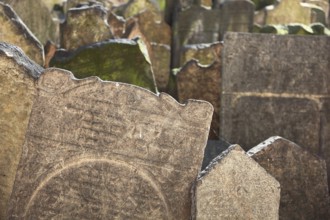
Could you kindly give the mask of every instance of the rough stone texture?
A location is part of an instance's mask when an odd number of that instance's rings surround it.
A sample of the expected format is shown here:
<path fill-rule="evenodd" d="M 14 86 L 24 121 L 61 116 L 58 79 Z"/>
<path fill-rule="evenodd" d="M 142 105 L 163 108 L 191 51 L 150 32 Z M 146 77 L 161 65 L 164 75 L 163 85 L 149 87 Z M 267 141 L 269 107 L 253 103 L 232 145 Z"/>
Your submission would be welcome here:
<path fill-rule="evenodd" d="M 209 137 L 211 139 L 219 139 L 219 115 L 220 111 L 221 71 L 221 62 L 215 62 L 208 66 L 200 66 L 196 60 L 191 60 L 184 65 L 179 71 L 176 76 L 177 91 L 178 95 L 178 99 L 182 104 L 189 98 L 205 100 L 209 102 L 214 106 L 214 110 Z"/>
<path fill-rule="evenodd" d="M 151 46 L 152 54 L 150 55 L 152 68 L 155 78 L 156 83 L 158 90 L 162 92 L 167 91 L 167 87 L 169 82 L 170 70 L 170 64 L 171 50 L 169 45 L 160 44 L 156 43 L 151 43 Z"/>
<path fill-rule="evenodd" d="M 221 62 L 221 53 L 223 45 L 221 42 L 214 42 L 216 43 L 208 44 L 199 44 L 187 45 L 183 46 L 183 48 L 181 53 L 181 57 L 180 62 L 182 67 L 184 64 L 192 59 L 196 59 L 202 65 L 210 65 L 214 62 Z"/>
<path fill-rule="evenodd" d="M 149 11 L 149 15 L 151 16 L 158 21 L 162 20 L 162 18 L 159 7 L 157 1 L 149 0 L 130 0 L 132 1 L 128 1 L 128 2 L 123 8 L 122 14 L 125 18 L 129 18 L 134 16 L 146 10 Z"/>
<path fill-rule="evenodd" d="M 9 5 L 0 2 L 0 41 L 5 42 L 19 46 L 29 57 L 42 66 L 44 64 L 43 49 L 42 45 L 25 25 Z"/>
<path fill-rule="evenodd" d="M 267 219 L 274 220 L 278 219 L 278 215 L 280 199 L 280 185 L 276 179 L 269 174 L 257 163 L 252 159 L 247 156 L 240 146 L 236 145 L 232 145 L 225 151 L 211 162 L 211 165 L 206 168 L 206 171 L 203 171 L 197 180 L 195 196 L 196 210 L 196 220 L 213 219 Z"/>
<path fill-rule="evenodd" d="M 57 42 L 59 37 L 59 33 L 57 30 L 57 24 L 53 21 L 52 17 L 48 8 L 42 0 L 4 0 L 4 2 L 10 4 L 15 11 L 23 21 L 26 25 L 43 44 L 45 44 L 47 40 L 51 40 Z"/>
<path fill-rule="evenodd" d="M 178 104 L 173 98 L 166 94 L 156 95 L 144 89 L 130 85 L 116 82 L 105 82 L 93 77 L 83 80 L 75 80 L 70 72 L 57 69 L 47 69 L 38 80 L 38 95 L 33 107 L 22 155 L 11 200 L 9 212 L 10 219 L 128 219 L 189 219 L 191 212 L 190 192 L 192 184 L 200 169 L 213 109 L 208 102 L 192 100 L 185 105 Z"/>
<path fill-rule="evenodd" d="M 68 11 L 67 16 L 65 23 L 61 24 L 61 47 L 68 50 L 73 50 L 86 45 L 105 40 L 112 38 L 112 36 L 109 25 L 107 23 L 107 11 L 101 6 L 97 5 L 95 6 L 86 7 L 78 8 L 73 8 Z"/>
<path fill-rule="evenodd" d="M 125 19 L 119 16 L 117 16 L 113 13 L 112 12 L 108 12 L 108 17 L 107 21 L 109 25 L 111 32 L 115 39 L 116 38 L 122 38 L 122 37 L 125 32 L 126 27 L 126 23 Z"/>
<path fill-rule="evenodd" d="M 266 20 L 266 24 L 282 24 L 297 23 L 301 23 L 307 25 L 318 22 L 325 24 L 325 14 L 322 9 L 314 5 L 303 3 L 299 0 L 283 0 L 275 7 L 267 10 Z"/>
<path fill-rule="evenodd" d="M 220 20 L 220 15 L 219 10 L 209 10 L 203 7 L 197 6 L 192 6 L 186 10 L 179 13 L 176 18 L 175 22 L 173 26 L 173 46 L 172 67 L 179 67 L 180 61 L 180 57 L 182 46 L 189 44 L 211 43 L 215 42 L 219 40 Z"/>
<path fill-rule="evenodd" d="M 226 1 L 221 4 L 221 27 L 220 32 L 221 36 L 220 39 L 222 39 L 224 34 L 228 31 L 235 32 L 252 32 L 253 28 L 254 13 L 255 7 L 254 3 L 249 0 L 236 0 L 234 1 Z"/>
<path fill-rule="evenodd" d="M 134 41 L 121 39 L 122 40 L 113 40 L 102 42 L 88 46 L 79 48 L 71 53 L 69 52 L 58 51 L 50 62 L 50 67 L 57 67 L 69 70 L 73 72 L 77 78 L 83 78 L 91 76 L 97 76 L 104 80 L 123 82 L 141 86 L 155 92 L 155 83 L 153 74 L 148 59 L 144 55 L 139 42 L 138 43 Z"/>
<path fill-rule="evenodd" d="M 286 138 L 308 149 L 313 153 L 325 157 L 330 168 L 330 142 L 319 141 L 329 138 L 330 133 L 326 132 L 327 122 L 323 118 L 329 117 L 329 111 L 325 111 L 327 105 L 321 100 L 328 100 L 330 88 L 329 66 L 330 54 L 330 37 L 287 36 L 235 33 L 228 33 L 225 38 L 222 60 L 224 64 L 221 77 L 222 85 L 220 124 L 220 136 L 232 143 L 239 143 L 247 150 L 271 136 L 278 135 Z"/>
<path fill-rule="evenodd" d="M 326 164 L 324 160 L 307 152 L 294 143 L 280 137 L 272 137 L 250 150 L 248 154 L 255 160 L 270 174 L 280 182 L 281 188 L 281 194 L 279 214 L 279 218 L 283 220 L 302 219 L 330 219 L 330 203 L 327 178 Z"/>
<path fill-rule="evenodd" d="M 0 219 L 5 219 L 6 217 L 7 206 L 12 190 L 17 168 L 21 154 L 25 135 L 32 105 L 36 91 L 34 83 L 35 79 L 40 75 L 42 68 L 27 58 L 20 49 L 15 46 L 0 42 L 0 199 Z"/>
<path fill-rule="evenodd" d="M 220 138 L 219 140 L 208 140 L 207 145 L 204 152 L 204 157 L 201 170 L 203 170 L 209 165 L 212 160 L 218 156 L 230 146 L 231 144 Z"/>

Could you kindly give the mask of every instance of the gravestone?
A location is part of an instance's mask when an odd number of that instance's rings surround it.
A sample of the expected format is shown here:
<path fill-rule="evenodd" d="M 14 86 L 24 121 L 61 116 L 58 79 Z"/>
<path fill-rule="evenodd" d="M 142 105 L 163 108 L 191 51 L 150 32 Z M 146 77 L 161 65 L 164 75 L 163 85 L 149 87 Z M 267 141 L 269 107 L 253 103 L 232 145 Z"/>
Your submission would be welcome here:
<path fill-rule="evenodd" d="M 94 6 L 78 8 L 73 8 L 68 11 L 66 20 L 61 26 L 61 48 L 69 50 L 73 50 L 86 45 L 105 40 L 112 38 L 112 36 L 109 25 L 107 23 L 107 11 L 101 6 L 98 5 Z"/>
<path fill-rule="evenodd" d="M 225 1 L 220 5 L 221 9 L 219 13 L 221 14 L 221 26 L 220 30 L 221 38 L 219 39 L 222 39 L 224 34 L 228 31 L 235 32 L 252 32 L 253 26 L 255 6 L 253 2 L 249 0 L 236 0 L 234 1 Z"/>
<path fill-rule="evenodd" d="M 189 219 L 191 208 L 190 191 L 201 165 L 213 109 L 208 102 L 192 100 L 182 106 L 167 94 L 156 95 L 144 89 L 132 85 L 115 82 L 104 82 L 95 77 L 77 81 L 70 72 L 58 69 L 47 69 L 38 80 L 38 95 L 33 108 L 11 200 L 9 212 L 11 219 L 74 219 Z"/>
<path fill-rule="evenodd" d="M 187 62 L 191 60 L 192 59 L 196 59 L 202 65 L 210 65 L 214 62 L 221 62 L 221 49 L 224 45 L 220 42 L 214 42 L 216 43 L 208 44 L 201 44 L 185 45 L 182 50 L 180 62 L 182 67 L 186 62 Z"/>
<path fill-rule="evenodd" d="M 149 11 L 149 15 L 158 21 L 160 21 L 162 20 L 162 16 L 159 7 L 158 2 L 153 0 L 130 0 L 123 8 L 123 10 L 122 14 L 126 19 L 134 16 L 146 10 L 147 11 Z"/>
<path fill-rule="evenodd" d="M 122 38 L 123 34 L 125 33 L 126 23 L 125 19 L 119 16 L 117 16 L 113 13 L 112 12 L 108 12 L 108 16 L 107 21 L 109 25 L 111 32 L 115 39 L 116 38 Z"/>
<path fill-rule="evenodd" d="M 221 138 L 217 139 L 219 140 L 208 140 L 207 145 L 204 152 L 204 157 L 201 170 L 203 170 L 209 165 L 212 160 L 218 156 L 230 146 L 231 144 L 228 143 L 228 142 Z"/>
<path fill-rule="evenodd" d="M 150 55 L 151 63 L 158 91 L 162 92 L 167 91 L 167 87 L 169 82 L 170 72 L 170 64 L 171 50 L 169 45 L 155 43 L 151 43 L 151 50 L 152 54 Z"/>
<path fill-rule="evenodd" d="M 4 4 L 0 1 L 0 41 L 5 42 L 19 46 L 29 57 L 42 66 L 44 63 L 43 48 L 41 44 L 31 32 L 8 4 Z"/>
<path fill-rule="evenodd" d="M 27 27 L 28 27 L 43 45 L 49 40 L 54 42 L 58 42 L 59 36 L 58 28 L 57 24 L 53 21 L 52 17 L 48 8 L 42 0 L 3 0 L 3 2 L 10 4 L 15 11 Z"/>
<path fill-rule="evenodd" d="M 155 91 L 155 82 L 149 60 L 149 58 L 144 55 L 142 42 L 124 39 L 118 39 L 116 40 L 112 40 L 101 42 L 80 48 L 72 52 L 58 50 L 50 63 L 50 67 L 57 67 L 72 71 L 77 78 L 83 78 L 91 76 L 97 76 L 104 80 L 123 82 L 143 87 L 152 91 Z"/>
<path fill-rule="evenodd" d="M 279 214 L 279 218 L 284 220 L 299 219 L 330 219 L 330 203 L 327 178 L 326 164 L 324 160 L 311 154 L 294 143 L 280 137 L 272 137 L 257 146 L 249 150 L 248 154 L 264 168 L 270 174 L 280 182 L 281 186 L 281 194 Z"/>
<path fill-rule="evenodd" d="M 174 68 L 180 66 L 180 58 L 181 50 L 184 45 L 193 44 L 207 43 L 211 43 L 215 42 L 219 40 L 220 20 L 220 15 L 219 10 L 210 10 L 200 6 L 192 6 L 184 11 L 178 13 L 174 24 L 173 25 L 173 46 L 172 67 Z"/>
<path fill-rule="evenodd" d="M 330 83 L 329 73 L 330 47 L 330 38 L 319 36 L 284 36 L 264 34 L 228 33 L 225 38 L 222 60 L 224 64 L 221 77 L 222 85 L 220 123 L 220 136 L 232 143 L 239 143 L 247 150 L 271 136 L 278 135 L 293 141 L 299 145 L 303 146 L 315 154 L 323 156 L 328 162 L 330 168 L 330 142 L 319 141 L 330 137 L 326 130 L 327 122 L 322 119 L 328 116 L 330 111 L 324 111 L 323 100 L 329 99 Z"/>
<path fill-rule="evenodd" d="M 282 0 L 279 4 L 274 7 L 267 10 L 266 20 L 266 24 L 280 24 L 299 23 L 307 25 L 318 22 L 325 24 L 325 14 L 322 9 L 314 5 L 303 3 L 299 0 Z"/>
<path fill-rule="evenodd" d="M 269 174 L 257 163 L 246 155 L 243 149 L 237 145 L 232 145 L 220 155 L 214 159 L 208 167 L 199 176 L 196 183 L 195 196 L 196 210 L 195 214 L 197 220 L 212 219 L 270 219 L 274 220 L 278 219 L 278 214 L 280 199 L 280 185 L 276 179 Z"/>
<path fill-rule="evenodd" d="M 215 62 L 208 66 L 202 66 L 195 60 L 191 60 L 184 65 L 179 71 L 176 76 L 177 91 L 178 95 L 178 100 L 182 103 L 189 99 L 198 99 L 205 100 L 209 102 L 214 106 L 214 110 L 209 137 L 211 139 L 218 139 L 219 135 L 219 114 L 220 110 L 221 72 L 221 63 Z"/>
<path fill-rule="evenodd" d="M 39 76 L 42 68 L 26 57 L 22 50 L 15 46 L 0 42 L 0 199 L 0 219 L 5 219 L 6 215 L 7 207 L 12 190 L 17 169 L 20 157 L 32 106 L 36 91 L 35 85 L 35 81 Z"/>

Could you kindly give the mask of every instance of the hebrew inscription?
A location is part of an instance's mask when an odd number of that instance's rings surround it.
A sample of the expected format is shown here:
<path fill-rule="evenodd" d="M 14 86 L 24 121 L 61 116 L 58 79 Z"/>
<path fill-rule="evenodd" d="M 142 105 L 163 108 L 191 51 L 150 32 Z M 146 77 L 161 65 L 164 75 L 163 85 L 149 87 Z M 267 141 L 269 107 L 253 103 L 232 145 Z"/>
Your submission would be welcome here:
<path fill-rule="evenodd" d="M 33 108 L 22 156 L 11 201 L 10 213 L 11 219 L 33 218 L 39 215 L 41 219 L 57 218 L 62 219 L 82 218 L 89 219 L 107 219 L 111 218 L 128 219 L 188 219 L 190 215 L 190 188 L 197 175 L 203 159 L 203 151 L 207 140 L 213 109 L 208 102 L 192 100 L 185 105 L 181 105 L 165 93 L 158 96 L 144 89 L 127 84 L 101 81 L 95 77 L 79 80 L 73 79 L 72 73 L 56 69 L 47 69 L 38 82 L 39 91 L 37 100 Z"/>

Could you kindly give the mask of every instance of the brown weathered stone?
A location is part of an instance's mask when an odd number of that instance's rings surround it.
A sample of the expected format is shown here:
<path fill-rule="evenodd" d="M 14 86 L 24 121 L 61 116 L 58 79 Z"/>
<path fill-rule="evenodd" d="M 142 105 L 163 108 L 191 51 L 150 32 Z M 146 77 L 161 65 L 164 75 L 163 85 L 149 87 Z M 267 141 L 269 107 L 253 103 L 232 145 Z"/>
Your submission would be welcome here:
<path fill-rule="evenodd" d="M 286 36 L 239 33 L 228 33 L 225 38 L 223 54 L 222 85 L 220 124 L 220 136 L 232 143 L 239 143 L 247 150 L 271 136 L 278 135 L 293 141 L 299 145 L 307 148 L 313 153 L 323 156 L 329 164 L 330 148 L 329 144 L 320 140 L 328 140 L 330 132 L 325 131 L 329 124 L 324 118 L 330 117 L 326 105 L 322 101 L 330 98 L 329 62 L 330 58 L 330 37 Z"/>
<path fill-rule="evenodd" d="M 221 62 L 221 50 L 223 46 L 224 45 L 220 42 L 214 42 L 216 43 L 208 44 L 201 44 L 187 45 L 183 46 L 182 52 L 181 53 L 181 57 L 180 61 L 181 65 L 185 65 L 184 64 L 192 59 L 196 59 L 202 65 L 210 65 L 214 62 Z"/>
<path fill-rule="evenodd" d="M 211 162 L 211 164 L 202 172 L 197 181 L 195 197 L 196 209 L 196 220 L 213 219 L 270 219 L 274 220 L 278 219 L 278 214 L 280 199 L 280 185 L 276 179 L 269 174 L 257 163 L 252 159 L 247 156 L 240 146 L 236 145 L 232 145 L 225 151 Z"/>
<path fill-rule="evenodd" d="M 42 0 L 4 0 L 4 2 L 10 4 L 11 6 L 26 25 L 40 41 L 44 45 L 48 39 L 58 43 L 59 35 L 57 24 L 53 21 L 52 17 L 48 8 Z"/>
<path fill-rule="evenodd" d="M 105 40 L 112 38 L 110 28 L 106 21 L 107 19 L 107 11 L 101 6 L 97 5 L 95 6 L 86 7 L 80 8 L 73 8 L 68 11 L 67 16 L 65 23 L 61 24 L 61 47 L 69 50 L 73 50 L 86 45 Z"/>
<path fill-rule="evenodd" d="M 0 199 L 0 219 L 6 219 L 6 214 L 8 202 L 12 191 L 17 168 L 22 151 L 22 148 L 31 110 L 36 91 L 35 84 L 35 80 L 40 74 L 42 68 L 27 58 L 20 49 L 15 46 L 0 42 Z"/>
<path fill-rule="evenodd" d="M 169 45 L 160 44 L 156 43 L 152 43 L 150 44 L 152 52 L 150 56 L 151 62 L 152 67 L 155 78 L 156 83 L 158 90 L 162 92 L 167 91 L 168 81 L 169 83 L 170 71 L 170 64 L 171 50 Z"/>
<path fill-rule="evenodd" d="M 206 142 L 213 109 L 210 104 L 202 101 L 191 100 L 185 105 L 178 104 L 173 98 L 166 94 L 156 95 L 144 89 L 130 85 L 116 82 L 105 82 L 93 77 L 83 80 L 75 80 L 70 72 L 57 69 L 48 69 L 42 74 L 37 83 L 38 95 L 33 107 L 22 155 L 11 199 L 9 213 L 12 219 L 50 219 L 54 218 L 63 219 L 81 218 L 88 219 L 189 219 L 191 214 L 190 190 L 201 166 L 203 153 Z"/>
<path fill-rule="evenodd" d="M 330 203 L 327 178 L 326 164 L 324 160 L 307 152 L 294 143 L 280 137 L 272 137 L 257 146 L 249 150 L 248 154 L 262 166 L 269 173 L 281 183 L 281 194 L 279 214 L 279 218 L 284 220 L 299 219 L 330 219 Z"/>
<path fill-rule="evenodd" d="M 266 20 L 266 24 L 280 24 L 299 23 L 303 24 L 308 25 L 312 23 L 319 22 L 325 24 L 325 14 L 322 9 L 314 5 L 303 3 L 299 0 L 283 0 L 275 7 L 270 8 L 267 11 Z"/>
<path fill-rule="evenodd" d="M 122 38 L 122 37 L 125 32 L 126 27 L 126 23 L 125 19 L 119 16 L 116 16 L 114 13 L 110 12 L 108 14 L 108 19 L 107 19 L 111 32 L 115 38 Z"/>
<path fill-rule="evenodd" d="M 188 98 L 205 100 L 209 102 L 214 106 L 214 110 L 209 137 L 211 139 L 218 139 L 219 135 L 219 123 L 220 101 L 221 69 L 221 63 L 215 62 L 208 66 L 200 66 L 196 60 L 191 60 L 184 65 L 179 71 L 176 76 L 177 89 L 178 93 L 178 100 L 183 104 Z"/>
<path fill-rule="evenodd" d="M 24 24 L 21 20 L 9 5 L 0 2 L 0 42 L 7 42 L 19 46 L 29 57 L 42 66 L 44 64 L 43 49 L 42 45 Z"/>

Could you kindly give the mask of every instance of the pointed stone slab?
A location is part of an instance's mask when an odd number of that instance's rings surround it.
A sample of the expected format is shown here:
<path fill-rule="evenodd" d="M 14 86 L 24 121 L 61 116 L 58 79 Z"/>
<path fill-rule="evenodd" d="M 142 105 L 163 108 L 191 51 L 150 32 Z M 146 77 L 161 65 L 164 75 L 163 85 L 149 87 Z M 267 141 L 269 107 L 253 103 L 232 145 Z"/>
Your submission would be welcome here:
<path fill-rule="evenodd" d="M 270 219 L 274 220 L 278 219 L 278 214 L 280 199 L 280 183 L 268 173 L 257 163 L 246 155 L 243 149 L 237 145 L 232 145 L 225 151 L 211 162 L 211 164 L 200 175 L 197 180 L 195 196 L 196 210 L 196 220 L 213 219 Z"/>
<path fill-rule="evenodd" d="M 140 86 L 148 89 L 152 91 L 156 91 L 154 77 L 149 62 L 148 56 L 144 54 L 142 42 L 122 39 L 111 40 L 94 44 L 86 47 L 82 47 L 72 52 L 58 51 L 52 59 L 50 63 L 50 67 L 57 67 L 72 71 L 77 78 L 83 78 L 91 76 L 97 76 L 104 80 L 123 82 Z"/>
<path fill-rule="evenodd" d="M 107 11 L 103 7 L 99 5 L 94 6 L 78 8 L 73 8 L 68 11 L 66 20 L 61 26 L 61 47 L 68 50 L 73 50 L 78 48 L 84 46 L 97 42 L 106 40 L 112 38 L 110 28 L 107 22 Z"/>
<path fill-rule="evenodd" d="M 208 102 L 192 100 L 182 106 L 167 94 L 156 95 L 142 88 L 122 83 L 101 81 L 95 77 L 77 81 L 70 72 L 57 69 L 47 69 L 38 80 L 38 96 L 33 107 L 27 134 L 12 196 L 9 211 L 10 219 L 70 219 L 74 218 L 97 219 L 189 219 L 191 212 L 190 191 L 194 180 L 198 174 L 202 161 L 213 109 Z"/>
<path fill-rule="evenodd" d="M 330 59 L 330 38 L 326 37 L 284 36 L 260 34 L 234 33 L 227 33 L 224 43 L 222 83 L 222 98 L 221 129 L 221 136 L 234 143 L 240 143 L 248 149 L 256 145 L 270 136 L 279 135 L 289 139 L 302 146 L 308 147 L 316 155 L 323 146 L 319 146 L 320 130 L 320 98 L 330 96 L 330 79 L 328 75 L 330 70 L 328 63 Z M 237 48 L 237 44 L 243 45 Z"/>
<path fill-rule="evenodd" d="M 41 44 L 37 39 L 25 25 L 22 21 L 10 6 L 1 2 L 0 3 L 0 42 L 6 42 L 11 44 L 16 45 L 22 49 L 29 57 L 42 66 L 44 63 L 43 48 Z"/>
<path fill-rule="evenodd" d="M 311 4 L 303 3 L 299 0 L 283 0 L 274 7 L 268 9 L 266 17 L 266 24 L 280 24 L 299 23 L 307 25 L 318 22 L 325 24 L 325 14 L 321 8 Z"/>
<path fill-rule="evenodd" d="M 279 218 L 284 220 L 295 219 L 329 219 L 330 215 L 329 211 L 330 205 L 329 193 L 328 189 L 326 165 L 324 160 L 311 154 L 294 143 L 278 136 L 276 137 L 272 137 L 255 147 L 249 150 L 248 154 L 262 166 L 269 173 L 281 183 L 281 196 L 279 214 Z"/>
<path fill-rule="evenodd" d="M 219 125 L 220 99 L 220 95 L 221 87 L 220 89 L 221 79 L 221 63 L 215 62 L 208 66 L 202 66 L 195 60 L 191 60 L 184 65 L 179 71 L 176 76 L 176 80 L 178 96 L 178 100 L 182 103 L 189 99 L 198 99 L 205 100 L 209 102 L 214 106 L 214 110 L 209 137 L 211 139 L 218 139 L 219 135 Z"/>
<path fill-rule="evenodd" d="M 15 46 L 0 42 L 0 199 L 0 219 L 6 219 L 7 205 L 11 194 L 20 157 L 22 152 L 22 148 L 34 97 L 36 92 L 35 83 L 36 78 L 38 78 L 42 70 L 42 68 L 26 57 L 22 50 Z"/>

